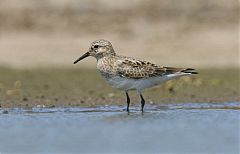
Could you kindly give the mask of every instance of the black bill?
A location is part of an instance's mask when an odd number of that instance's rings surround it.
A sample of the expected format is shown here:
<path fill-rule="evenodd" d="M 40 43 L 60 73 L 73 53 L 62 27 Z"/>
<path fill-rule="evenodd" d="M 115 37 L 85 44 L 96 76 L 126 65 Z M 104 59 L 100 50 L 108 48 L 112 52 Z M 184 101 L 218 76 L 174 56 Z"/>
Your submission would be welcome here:
<path fill-rule="evenodd" d="M 89 52 L 87 52 L 75 61 L 74 62 L 73 64 L 75 64 L 81 60 L 89 56 L 90 56 Z"/>

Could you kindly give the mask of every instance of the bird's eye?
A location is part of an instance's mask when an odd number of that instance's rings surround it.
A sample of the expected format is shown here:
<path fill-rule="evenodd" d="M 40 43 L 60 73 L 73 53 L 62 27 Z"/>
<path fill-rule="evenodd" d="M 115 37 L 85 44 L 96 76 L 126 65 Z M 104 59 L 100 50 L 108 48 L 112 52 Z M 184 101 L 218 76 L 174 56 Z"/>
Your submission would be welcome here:
<path fill-rule="evenodd" d="M 94 45 L 95 50 L 96 49 L 99 48 L 99 45 Z"/>

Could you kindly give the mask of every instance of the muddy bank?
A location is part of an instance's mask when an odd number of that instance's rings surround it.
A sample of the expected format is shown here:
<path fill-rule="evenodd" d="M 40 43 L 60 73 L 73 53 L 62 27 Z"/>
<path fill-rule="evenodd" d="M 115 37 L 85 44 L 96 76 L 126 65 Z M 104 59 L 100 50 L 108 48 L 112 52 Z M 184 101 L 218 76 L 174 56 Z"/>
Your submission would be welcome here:
<path fill-rule="evenodd" d="M 121 91 L 112 89 L 100 76 L 96 70 L 92 69 L 58 69 L 54 68 L 50 69 L 37 69 L 23 70 L 4 68 L 0 68 L 1 73 L 0 80 L 0 104 L 1 108 L 23 107 L 23 108 L 40 107 L 69 107 L 86 106 L 109 105 L 126 105 L 125 94 Z M 189 77 L 181 78 L 177 80 L 170 81 L 163 85 L 148 89 L 144 93 L 148 105 L 149 104 L 154 104 L 200 102 L 240 102 L 239 79 L 239 70 L 235 69 L 213 69 L 211 70 L 199 70 L 200 74 Z M 132 105 L 139 105 L 139 96 L 134 92 L 130 92 L 131 101 Z"/>

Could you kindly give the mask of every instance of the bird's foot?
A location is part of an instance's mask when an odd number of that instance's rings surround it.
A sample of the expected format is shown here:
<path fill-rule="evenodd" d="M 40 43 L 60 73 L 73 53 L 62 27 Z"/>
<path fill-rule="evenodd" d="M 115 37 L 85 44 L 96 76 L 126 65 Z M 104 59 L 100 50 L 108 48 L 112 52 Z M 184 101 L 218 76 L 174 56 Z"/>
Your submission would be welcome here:
<path fill-rule="evenodd" d="M 129 113 L 130 112 L 128 108 L 124 108 L 123 111 L 125 111 Z"/>

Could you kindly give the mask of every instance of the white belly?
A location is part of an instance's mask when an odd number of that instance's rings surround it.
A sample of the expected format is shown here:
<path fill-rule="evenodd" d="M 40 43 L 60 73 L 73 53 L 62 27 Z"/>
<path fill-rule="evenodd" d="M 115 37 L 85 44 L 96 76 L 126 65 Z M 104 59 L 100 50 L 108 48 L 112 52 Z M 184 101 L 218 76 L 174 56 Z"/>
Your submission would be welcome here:
<path fill-rule="evenodd" d="M 143 89 L 152 87 L 160 84 L 164 82 L 181 76 L 188 75 L 190 74 L 185 74 L 180 73 L 182 74 L 172 74 L 164 76 L 153 77 L 138 79 L 134 79 L 117 76 L 113 76 L 111 77 L 105 78 L 108 83 L 109 84 L 114 88 L 123 90 L 127 91 L 128 90 L 133 90 L 142 91 Z"/>

